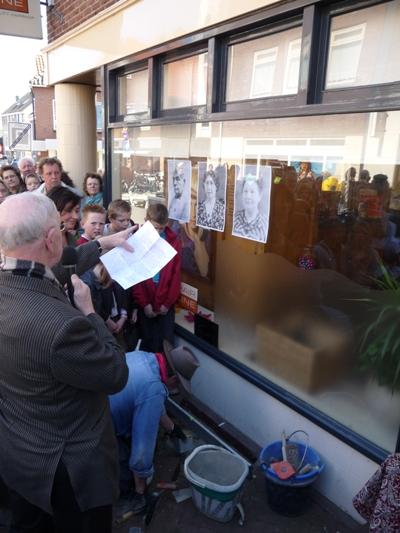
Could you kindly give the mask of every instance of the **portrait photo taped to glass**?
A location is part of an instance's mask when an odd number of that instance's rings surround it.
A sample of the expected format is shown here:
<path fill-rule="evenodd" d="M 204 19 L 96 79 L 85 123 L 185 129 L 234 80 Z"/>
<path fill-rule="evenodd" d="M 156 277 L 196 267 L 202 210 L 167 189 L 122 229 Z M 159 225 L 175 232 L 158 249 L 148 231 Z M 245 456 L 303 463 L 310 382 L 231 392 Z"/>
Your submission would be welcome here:
<path fill-rule="evenodd" d="M 262 243 L 266 243 L 268 234 L 270 207 L 271 185 L 271 167 L 262 165 L 246 165 L 236 171 L 235 182 L 233 226 L 232 235 L 244 238 Z"/>
<path fill-rule="evenodd" d="M 190 200 L 191 182 L 192 166 L 190 160 L 167 159 L 168 171 L 168 204 L 169 218 L 181 222 L 189 222 L 190 218 Z"/>
<path fill-rule="evenodd" d="M 196 225 L 207 229 L 211 229 L 217 231 L 224 231 L 225 225 L 226 199 L 227 173 L 227 168 L 225 164 L 216 164 L 203 161 L 198 163 L 198 185 L 197 196 Z"/>

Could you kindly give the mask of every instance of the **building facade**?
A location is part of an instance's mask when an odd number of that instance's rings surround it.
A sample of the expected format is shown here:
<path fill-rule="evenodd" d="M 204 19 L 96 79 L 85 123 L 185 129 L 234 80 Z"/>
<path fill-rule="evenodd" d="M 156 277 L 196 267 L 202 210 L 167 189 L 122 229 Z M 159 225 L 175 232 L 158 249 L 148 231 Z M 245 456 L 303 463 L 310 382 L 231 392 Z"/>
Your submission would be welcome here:
<path fill-rule="evenodd" d="M 18 160 L 26 156 L 31 156 L 38 160 L 42 157 L 55 153 L 57 147 L 54 114 L 54 88 L 37 83 L 33 83 L 31 80 L 31 90 L 22 97 L 17 99 L 13 104 L 3 111 L 1 115 L 3 134 L 3 151 L 8 160 Z"/>
<path fill-rule="evenodd" d="M 146 202 L 156 199 L 172 204 L 174 178 L 182 167 L 189 212 L 171 223 L 182 237 L 184 296 L 176 317 L 176 341 L 192 345 L 202 364 L 194 379 L 194 395 L 262 446 L 279 437 L 282 430 L 304 429 L 328 466 L 318 482 L 318 490 L 355 517 L 350 500 L 374 471 L 381 460 L 399 448 L 400 407 L 396 301 L 400 245 L 400 66 L 398 26 L 400 19 L 399 0 L 321 1 L 316 0 L 270 1 L 130 1 L 108 2 L 91 17 L 85 11 L 89 2 L 78 2 L 83 15 L 79 21 L 77 2 L 54 1 L 58 16 L 49 12 L 49 45 L 46 50 L 50 84 L 55 86 L 58 154 L 74 177 L 96 167 L 96 133 L 95 92 L 102 94 L 106 187 L 109 198 L 124 197 L 132 202 L 134 220 L 143 222 Z M 207 201 L 207 174 L 213 178 L 215 199 L 221 207 L 217 221 L 199 216 Z M 251 216 L 260 218 L 253 226 Z"/>

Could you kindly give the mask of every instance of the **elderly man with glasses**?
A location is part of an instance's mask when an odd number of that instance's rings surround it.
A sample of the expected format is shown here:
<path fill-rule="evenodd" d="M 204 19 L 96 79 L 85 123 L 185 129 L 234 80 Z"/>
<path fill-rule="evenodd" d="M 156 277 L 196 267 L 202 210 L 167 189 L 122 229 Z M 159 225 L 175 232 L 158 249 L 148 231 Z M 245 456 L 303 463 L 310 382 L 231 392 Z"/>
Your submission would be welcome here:
<path fill-rule="evenodd" d="M 128 380 L 128 370 L 124 354 L 102 320 L 94 311 L 89 289 L 76 275 L 72 275 L 75 309 L 69 302 L 62 287 L 51 270 L 60 260 L 63 247 L 59 215 L 53 202 L 45 196 L 26 192 L 10 197 L 0 205 L 0 247 L 3 258 L 0 275 L 0 476 L 9 490 L 12 515 L 11 531 L 37 533 L 60 532 L 111 533 L 112 504 L 118 495 L 118 462 L 116 442 L 109 408 L 108 395 L 120 391 Z"/>

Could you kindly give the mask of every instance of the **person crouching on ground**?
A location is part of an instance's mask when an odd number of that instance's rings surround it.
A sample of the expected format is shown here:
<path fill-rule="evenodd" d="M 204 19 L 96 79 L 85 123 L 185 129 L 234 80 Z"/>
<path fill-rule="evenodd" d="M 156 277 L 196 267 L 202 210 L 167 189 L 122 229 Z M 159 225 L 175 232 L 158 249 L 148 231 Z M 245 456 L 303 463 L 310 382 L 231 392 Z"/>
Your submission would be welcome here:
<path fill-rule="evenodd" d="M 180 427 L 172 422 L 165 410 L 167 370 L 166 361 L 163 354 L 140 351 L 134 351 L 126 354 L 126 359 L 129 369 L 129 376 L 127 385 L 119 392 L 109 397 L 111 413 L 118 442 L 120 467 L 120 489 L 122 500 L 122 505 L 118 514 L 123 515 L 128 512 L 135 514 L 141 512 L 146 506 L 146 493 L 147 481 L 153 474 L 153 460 L 159 426 L 160 422 L 169 435 L 182 439 L 187 439 Z M 178 380 L 183 380 L 186 386 L 190 391 L 190 380 L 199 366 L 197 359 L 189 349 L 182 346 L 175 348 L 167 344 L 166 357 L 172 370 L 176 373 Z M 134 479 L 135 492 L 132 493 L 132 483 Z"/>

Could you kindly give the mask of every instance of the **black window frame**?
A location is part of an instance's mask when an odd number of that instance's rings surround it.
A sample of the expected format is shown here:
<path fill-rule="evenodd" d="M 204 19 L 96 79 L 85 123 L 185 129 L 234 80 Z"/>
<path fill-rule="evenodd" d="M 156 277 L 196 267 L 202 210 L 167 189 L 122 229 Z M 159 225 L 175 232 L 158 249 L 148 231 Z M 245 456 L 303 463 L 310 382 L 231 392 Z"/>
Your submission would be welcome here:
<path fill-rule="evenodd" d="M 194 121 L 202 121 L 207 114 L 207 95 L 205 104 L 196 106 L 184 106 L 173 108 L 163 108 L 162 104 L 164 88 L 164 65 L 175 62 L 206 53 L 208 54 L 208 41 L 204 41 L 192 46 L 179 50 L 175 50 L 161 55 L 157 57 L 158 67 L 159 85 L 156 98 L 158 113 L 158 118 L 171 120 L 177 118 Z M 207 93 L 209 88 L 208 83 L 210 72 L 208 68 L 207 79 Z M 208 56 L 207 61 L 210 60 Z"/>
<path fill-rule="evenodd" d="M 259 38 L 278 34 L 294 28 L 302 28 L 303 24 L 303 19 L 302 15 L 296 15 L 284 20 L 275 21 L 270 24 L 255 29 L 249 30 L 239 33 L 235 33 L 225 38 L 223 44 L 224 48 L 223 59 L 221 66 L 224 80 L 220 87 L 221 95 L 221 99 L 219 103 L 219 110 L 222 112 L 245 112 L 250 108 L 259 112 L 268 112 L 274 109 L 292 107 L 298 105 L 298 93 L 287 95 L 276 95 L 265 97 L 244 99 L 233 101 L 226 101 L 227 81 L 227 75 L 229 52 L 229 47 L 239 44 L 250 42 Z"/>
<path fill-rule="evenodd" d="M 199 122 L 225 121 L 258 118 L 273 118 L 373 112 L 400 110 L 400 82 L 335 89 L 324 89 L 329 46 L 330 22 L 333 16 L 386 3 L 392 0 L 294 0 L 277 3 L 238 17 L 135 54 L 105 66 L 102 84 L 109 94 L 108 113 L 105 113 L 106 143 L 111 149 L 112 129 L 124 127 L 152 126 Z M 302 19 L 302 38 L 299 89 L 295 99 L 277 96 L 241 101 L 227 107 L 225 100 L 227 53 L 229 44 L 240 38 L 249 40 L 270 28 L 284 28 L 287 21 Z M 378 446 L 244 365 L 229 355 L 215 348 L 177 324 L 176 333 L 214 359 L 270 395 L 376 462 L 382 462 L 390 452 Z M 205 106 L 177 108 L 161 111 L 162 85 L 162 65 L 165 58 L 178 58 L 190 55 L 202 48 L 208 51 L 207 101 Z M 115 113 L 117 101 L 117 76 L 124 72 L 131 72 L 145 62 L 149 67 L 149 117 L 132 117 L 132 122 Z M 106 175 L 111 167 L 112 149 L 106 151 Z M 400 427 L 395 450 L 400 453 Z"/>
<path fill-rule="evenodd" d="M 400 81 L 338 88 L 325 88 L 326 77 L 328 62 L 330 31 L 332 19 L 337 16 L 362 10 L 378 5 L 389 4 L 392 0 L 360 0 L 355 2 L 342 1 L 332 5 L 327 5 L 323 10 L 323 24 L 325 30 L 320 37 L 319 46 L 321 53 L 320 58 L 317 103 L 325 104 L 329 105 L 337 103 L 347 103 L 354 106 L 359 106 L 361 101 L 364 108 L 367 106 L 375 106 L 377 99 L 382 104 L 388 107 L 397 103 L 400 96 Z"/>
<path fill-rule="evenodd" d="M 142 60 L 125 66 L 115 70 L 110 78 L 110 87 L 111 95 L 109 122 L 122 122 L 128 124 L 140 122 L 141 120 L 151 118 L 151 111 L 149 103 L 148 105 L 148 111 L 141 112 L 130 114 L 121 114 L 120 111 L 121 107 L 120 94 L 120 79 L 125 76 L 146 70 L 149 72 L 148 60 Z M 148 93 L 150 97 L 150 79 L 149 82 L 149 89 Z"/>

